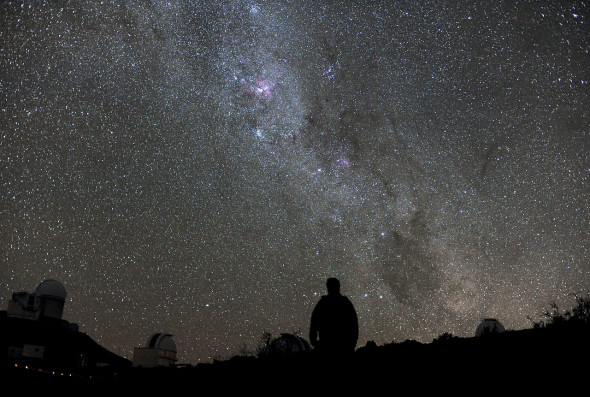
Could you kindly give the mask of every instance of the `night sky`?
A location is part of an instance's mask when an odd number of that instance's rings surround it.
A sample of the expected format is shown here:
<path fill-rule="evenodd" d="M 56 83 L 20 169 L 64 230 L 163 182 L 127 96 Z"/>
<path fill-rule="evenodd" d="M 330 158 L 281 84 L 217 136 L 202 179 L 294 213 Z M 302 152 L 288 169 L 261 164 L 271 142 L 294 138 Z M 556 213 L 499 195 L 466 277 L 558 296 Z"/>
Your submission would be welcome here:
<path fill-rule="evenodd" d="M 551 301 L 568 306 L 572 293 L 585 294 L 590 288 L 590 5 L 579 1 L 295 1 L 0 1 L 0 289 L 4 311 L 13 291 L 33 291 L 45 278 L 61 281 L 68 292 L 64 317 L 108 349 L 127 358 L 155 332 L 173 333 L 180 363 L 205 362 L 255 348 L 262 334 L 298 333 L 307 338 L 310 315 L 329 277 L 337 277 L 358 311 L 361 347 L 370 339 L 380 344 L 411 339 L 428 343 L 445 332 L 470 337 L 483 317 L 497 317 L 508 330 L 526 328 Z"/>

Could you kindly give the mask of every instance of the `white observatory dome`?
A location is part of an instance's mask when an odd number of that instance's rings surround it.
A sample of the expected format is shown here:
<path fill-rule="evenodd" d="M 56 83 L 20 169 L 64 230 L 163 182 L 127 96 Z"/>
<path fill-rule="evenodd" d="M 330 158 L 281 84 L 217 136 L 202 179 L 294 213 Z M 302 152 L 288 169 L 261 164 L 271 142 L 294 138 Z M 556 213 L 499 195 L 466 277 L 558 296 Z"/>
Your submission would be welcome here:
<path fill-rule="evenodd" d="M 40 296 L 50 296 L 63 299 L 65 300 L 66 296 L 66 291 L 64 287 L 60 282 L 53 280 L 49 279 L 44 281 L 39 284 L 36 290 L 36 294 Z"/>
<path fill-rule="evenodd" d="M 144 348 L 137 347 L 134 349 L 133 362 L 132 366 L 139 367 L 144 367 L 149 368 L 165 366 L 172 366 L 177 360 L 176 356 L 177 352 L 177 349 L 171 334 L 163 333 L 154 333 L 148 340 Z"/>
<path fill-rule="evenodd" d="M 172 338 L 172 335 L 164 333 L 154 333 L 148 340 L 146 344 L 146 348 L 151 349 L 158 349 L 176 353 L 177 349 L 175 344 Z"/>

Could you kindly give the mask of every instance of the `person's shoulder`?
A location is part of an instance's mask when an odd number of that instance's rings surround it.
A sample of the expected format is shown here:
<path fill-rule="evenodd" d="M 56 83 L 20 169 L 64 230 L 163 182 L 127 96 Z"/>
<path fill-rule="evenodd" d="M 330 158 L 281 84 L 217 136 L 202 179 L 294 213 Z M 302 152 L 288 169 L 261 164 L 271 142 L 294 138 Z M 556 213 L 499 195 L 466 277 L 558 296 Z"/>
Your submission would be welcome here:
<path fill-rule="evenodd" d="M 325 303 L 327 301 L 329 301 L 329 297 L 326 295 L 322 295 L 318 301 L 317 304 L 319 305 Z"/>

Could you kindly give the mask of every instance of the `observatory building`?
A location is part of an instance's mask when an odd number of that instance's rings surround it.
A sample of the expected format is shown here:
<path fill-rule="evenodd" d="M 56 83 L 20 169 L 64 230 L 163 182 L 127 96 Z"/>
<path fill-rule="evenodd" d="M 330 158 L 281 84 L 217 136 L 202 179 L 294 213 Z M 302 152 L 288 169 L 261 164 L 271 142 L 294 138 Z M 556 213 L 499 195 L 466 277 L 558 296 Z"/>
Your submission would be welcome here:
<path fill-rule="evenodd" d="M 13 317 L 34 320 L 44 317 L 61 320 L 62 318 L 66 295 L 66 291 L 63 285 L 57 281 L 49 279 L 41 282 L 33 293 L 23 292 L 14 292 L 12 298 L 9 302 L 7 312 L 7 317 Z"/>
<path fill-rule="evenodd" d="M 291 334 L 282 333 L 280 337 L 274 339 L 270 345 L 269 353 L 272 355 L 282 355 L 286 354 L 297 353 L 311 350 L 311 346 L 306 340 L 299 336 Z"/>
<path fill-rule="evenodd" d="M 81 374 L 99 367 L 103 369 L 108 367 L 115 368 L 131 366 L 131 362 L 110 352 L 84 333 L 80 332 L 77 324 L 62 319 L 66 297 L 66 290 L 60 282 L 49 279 L 40 283 L 34 292 L 13 292 L 6 311 L 0 311 L 0 327 L 2 331 L 4 346 L 4 357 L 0 352 L 0 359 L 26 371 L 35 371 L 58 376 L 75 373 Z"/>
<path fill-rule="evenodd" d="M 165 366 L 173 366 L 177 360 L 176 356 L 177 352 L 176 346 L 172 338 L 172 335 L 164 333 L 154 333 L 148 340 L 144 348 L 138 347 L 134 348 L 133 360 L 132 365 L 135 367 L 140 367 L 149 368 Z"/>
<path fill-rule="evenodd" d="M 480 323 L 476 329 L 475 336 L 477 337 L 482 335 L 499 333 L 505 331 L 504 327 L 497 319 L 491 318 L 486 318 Z"/>

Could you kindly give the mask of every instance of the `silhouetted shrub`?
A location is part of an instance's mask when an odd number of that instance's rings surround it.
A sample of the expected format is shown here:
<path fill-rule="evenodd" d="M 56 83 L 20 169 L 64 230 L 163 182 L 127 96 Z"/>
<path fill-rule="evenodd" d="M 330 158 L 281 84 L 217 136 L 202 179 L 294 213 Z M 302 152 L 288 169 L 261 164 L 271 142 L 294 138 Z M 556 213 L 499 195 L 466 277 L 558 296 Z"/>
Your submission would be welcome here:
<path fill-rule="evenodd" d="M 576 325 L 585 324 L 590 324 L 590 295 L 584 296 L 573 295 L 576 304 L 572 309 L 564 311 L 561 310 L 555 302 L 551 303 L 548 308 L 541 313 L 542 319 L 536 322 L 530 319 L 533 323 L 534 328 L 556 327 L 566 324 Z"/>
<path fill-rule="evenodd" d="M 433 343 L 435 343 L 448 342 L 459 338 L 455 336 L 451 333 L 449 332 L 445 332 L 442 334 L 437 338 L 433 339 Z"/>
<path fill-rule="evenodd" d="M 258 343 L 258 345 L 256 349 L 256 353 L 255 355 L 260 358 L 261 357 L 266 357 L 269 353 L 271 343 L 272 339 L 272 334 L 268 332 L 263 332 Z"/>

